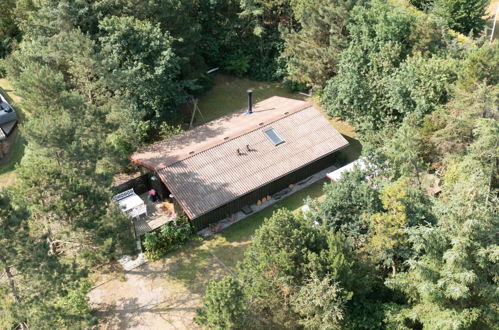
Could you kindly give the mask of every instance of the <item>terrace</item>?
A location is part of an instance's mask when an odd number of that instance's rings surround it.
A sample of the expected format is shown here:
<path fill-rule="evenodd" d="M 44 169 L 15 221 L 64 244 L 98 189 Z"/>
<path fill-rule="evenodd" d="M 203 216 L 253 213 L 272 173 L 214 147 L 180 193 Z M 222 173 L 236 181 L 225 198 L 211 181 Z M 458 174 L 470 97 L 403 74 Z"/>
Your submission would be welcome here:
<path fill-rule="evenodd" d="M 164 202 L 154 202 L 150 201 L 148 197 L 148 193 L 140 194 L 140 198 L 144 201 L 147 209 L 147 215 L 140 216 L 138 219 L 134 219 L 135 231 L 138 238 L 148 232 L 152 231 L 173 220 L 175 216 L 174 208 L 172 203 Z"/>
<path fill-rule="evenodd" d="M 114 198 L 122 208 L 123 212 L 129 215 L 132 219 L 134 226 L 135 233 L 137 238 L 160 227 L 165 224 L 173 220 L 176 216 L 174 209 L 173 203 L 157 201 L 153 201 L 149 199 L 149 192 L 138 195 L 131 189 L 126 191 L 115 196 Z"/>

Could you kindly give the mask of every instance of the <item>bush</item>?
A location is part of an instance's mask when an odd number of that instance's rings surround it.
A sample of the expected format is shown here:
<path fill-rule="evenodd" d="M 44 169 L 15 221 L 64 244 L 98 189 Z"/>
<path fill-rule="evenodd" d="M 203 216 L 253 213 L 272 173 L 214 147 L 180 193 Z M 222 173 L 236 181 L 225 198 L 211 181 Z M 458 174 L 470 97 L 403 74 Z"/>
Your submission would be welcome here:
<path fill-rule="evenodd" d="M 182 243 L 188 240 L 193 233 L 193 230 L 185 216 L 181 216 L 173 221 L 160 227 L 158 231 L 151 232 L 145 234 L 145 238 L 143 243 L 146 250 L 146 256 L 152 260 L 158 259 L 167 253 L 174 250 L 182 245 Z"/>
<path fill-rule="evenodd" d="M 228 64 L 226 67 L 227 70 L 235 74 L 236 76 L 241 77 L 245 75 L 250 67 L 250 65 L 251 57 L 247 55 L 245 56 L 237 54 L 235 55 L 229 59 Z"/>
<path fill-rule="evenodd" d="M 290 90 L 294 92 L 306 92 L 307 90 L 308 89 L 306 84 L 304 83 L 293 80 L 284 80 L 284 86 Z"/>
<path fill-rule="evenodd" d="M 204 309 L 197 310 L 197 315 L 194 320 L 200 325 L 203 325 L 210 329 L 243 329 L 247 328 L 245 325 L 245 301 L 243 292 L 239 283 L 230 276 L 226 276 L 221 281 L 211 281 L 207 288 L 204 300 Z"/>
<path fill-rule="evenodd" d="M 162 140 L 163 139 L 167 139 L 171 137 L 182 133 L 183 131 L 182 127 L 179 125 L 171 125 L 166 122 L 162 122 L 159 128 L 159 134 Z"/>

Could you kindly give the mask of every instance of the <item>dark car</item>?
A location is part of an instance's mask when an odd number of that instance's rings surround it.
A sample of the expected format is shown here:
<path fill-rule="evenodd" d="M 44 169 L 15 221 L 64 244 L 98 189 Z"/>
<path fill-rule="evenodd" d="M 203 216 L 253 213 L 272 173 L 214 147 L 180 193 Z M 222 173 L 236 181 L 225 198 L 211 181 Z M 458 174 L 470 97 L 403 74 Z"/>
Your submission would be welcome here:
<path fill-rule="evenodd" d="M 17 115 L 15 111 L 12 107 L 0 93 L 0 140 L 5 139 L 8 135 L 12 133 L 17 123 Z"/>

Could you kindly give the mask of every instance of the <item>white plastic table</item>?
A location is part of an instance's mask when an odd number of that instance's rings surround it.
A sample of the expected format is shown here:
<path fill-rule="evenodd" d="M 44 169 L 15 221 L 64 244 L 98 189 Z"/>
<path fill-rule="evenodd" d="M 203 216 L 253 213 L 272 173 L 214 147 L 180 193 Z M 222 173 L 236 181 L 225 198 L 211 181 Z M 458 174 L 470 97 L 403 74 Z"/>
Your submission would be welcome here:
<path fill-rule="evenodd" d="M 124 212 L 127 212 L 139 206 L 144 204 L 144 201 L 137 195 L 135 194 L 118 201 L 119 204 L 121 208 Z"/>
<path fill-rule="evenodd" d="M 126 191 L 115 196 L 114 198 L 119 205 L 122 211 L 132 217 L 137 217 L 143 214 L 147 214 L 147 208 L 143 200 L 131 189 Z"/>

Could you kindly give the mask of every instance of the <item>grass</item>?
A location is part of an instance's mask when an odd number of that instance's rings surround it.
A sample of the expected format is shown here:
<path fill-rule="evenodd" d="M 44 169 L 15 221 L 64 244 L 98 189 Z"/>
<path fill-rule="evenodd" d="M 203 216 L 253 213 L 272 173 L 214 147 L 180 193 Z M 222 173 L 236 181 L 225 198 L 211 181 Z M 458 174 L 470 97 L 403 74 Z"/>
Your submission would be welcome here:
<path fill-rule="evenodd" d="M 11 149 L 8 155 L 0 161 L 0 188 L 10 186 L 15 180 L 15 167 L 21 160 L 24 154 L 25 142 L 23 138 L 19 135 L 19 131 L 16 129 L 15 133 L 8 140 L 11 145 Z M 6 98 L 9 103 L 14 104 L 18 104 L 21 100 L 14 92 L 13 88 L 9 81 L 5 79 L 0 79 L 0 91 Z M 17 106 L 16 110 L 21 121 L 24 116 Z"/>
<path fill-rule="evenodd" d="M 304 100 L 304 97 L 295 92 L 292 92 L 281 83 L 277 82 L 262 82 L 239 78 L 223 73 L 214 73 L 214 80 L 215 84 L 211 90 L 200 97 L 198 103 L 199 108 L 202 114 L 202 118 L 196 113 L 196 122 L 203 121 L 210 121 L 247 107 L 247 89 L 251 88 L 254 92 L 253 97 L 255 103 L 263 100 L 272 96 L 279 96 Z M 192 105 L 182 108 L 188 115 L 192 113 Z"/>

